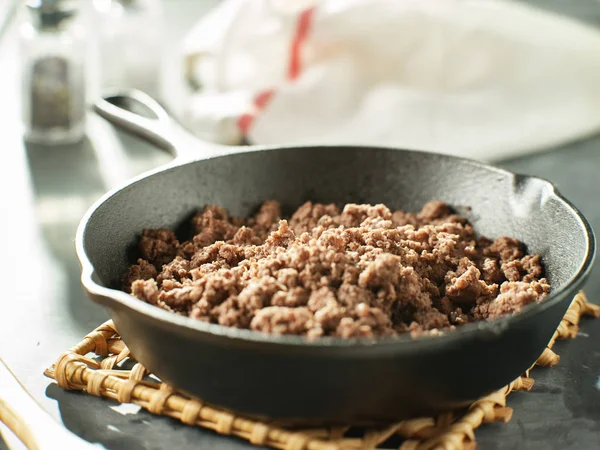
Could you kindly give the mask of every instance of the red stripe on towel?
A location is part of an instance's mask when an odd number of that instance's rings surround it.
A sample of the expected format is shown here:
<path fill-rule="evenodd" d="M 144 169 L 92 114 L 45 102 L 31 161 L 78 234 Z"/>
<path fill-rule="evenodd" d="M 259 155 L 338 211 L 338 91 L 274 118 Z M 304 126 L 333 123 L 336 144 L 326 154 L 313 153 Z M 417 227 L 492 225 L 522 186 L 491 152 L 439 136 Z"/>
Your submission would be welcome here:
<path fill-rule="evenodd" d="M 300 14 L 297 25 L 295 36 L 292 42 L 290 53 L 289 67 L 288 72 L 288 79 L 295 80 L 300 75 L 302 67 L 301 53 L 303 45 L 308 37 L 314 14 L 315 8 L 311 7 Z"/>
<path fill-rule="evenodd" d="M 312 7 L 299 14 L 295 33 L 291 44 L 289 61 L 288 66 L 288 79 L 292 81 L 298 78 L 301 73 L 302 67 L 302 60 L 301 56 L 302 48 L 308 37 L 314 14 L 315 8 Z M 259 113 L 264 110 L 275 94 L 275 89 L 269 89 L 258 94 L 254 99 L 251 111 L 239 117 L 237 123 L 238 127 L 244 136 L 247 136 L 253 123 Z"/>

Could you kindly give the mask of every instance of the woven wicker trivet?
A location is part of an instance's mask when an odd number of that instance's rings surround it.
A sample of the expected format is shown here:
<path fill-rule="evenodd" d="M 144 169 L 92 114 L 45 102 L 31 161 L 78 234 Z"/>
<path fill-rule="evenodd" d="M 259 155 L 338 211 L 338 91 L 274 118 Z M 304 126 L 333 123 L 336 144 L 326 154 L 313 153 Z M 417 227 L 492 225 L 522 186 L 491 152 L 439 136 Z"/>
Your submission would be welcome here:
<path fill-rule="evenodd" d="M 56 380 L 59 386 L 65 389 L 86 391 L 90 394 L 114 399 L 122 403 L 134 403 L 154 414 L 169 416 L 189 425 L 195 425 L 227 435 L 234 435 L 255 444 L 286 450 L 310 450 L 365 449 L 376 448 L 393 436 L 398 435 L 405 439 L 399 450 L 426 450 L 439 449 L 450 450 L 471 449 L 475 447 L 474 430 L 484 423 L 509 421 L 513 410 L 506 406 L 506 398 L 511 391 L 530 390 L 534 382 L 527 372 L 502 389 L 473 403 L 467 410 L 444 413 L 435 418 L 424 417 L 406 420 L 381 429 L 354 430 L 350 427 L 334 427 L 314 429 L 288 429 L 236 415 L 178 393 L 165 383 L 148 381 L 147 372 L 141 364 L 137 363 L 129 371 L 121 367 L 130 357 L 128 350 L 110 320 L 88 335 L 78 344 L 60 356 L 55 365 L 45 371 L 45 375 Z M 579 318 L 584 315 L 600 317 L 600 307 L 589 303 L 581 291 L 576 296 L 549 344 L 534 365 L 543 366 L 555 366 L 560 358 L 551 349 L 557 338 L 572 338 L 577 335 Z M 350 430 L 353 436 L 358 432 L 360 437 L 347 437 Z M 92 356 L 101 356 L 100 362 Z"/>

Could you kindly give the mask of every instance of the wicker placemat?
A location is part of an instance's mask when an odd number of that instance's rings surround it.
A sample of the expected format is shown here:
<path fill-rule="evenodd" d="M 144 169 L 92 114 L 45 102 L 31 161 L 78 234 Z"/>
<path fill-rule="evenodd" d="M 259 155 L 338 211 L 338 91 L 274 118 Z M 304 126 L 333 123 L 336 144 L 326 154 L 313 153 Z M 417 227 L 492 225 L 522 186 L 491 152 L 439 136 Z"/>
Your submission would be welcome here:
<path fill-rule="evenodd" d="M 506 406 L 506 398 L 511 391 L 530 390 L 534 382 L 527 372 L 502 389 L 475 402 L 467 410 L 447 412 L 436 417 L 426 417 L 410 419 L 379 429 L 354 429 L 350 427 L 326 427 L 315 429 L 288 429 L 240 416 L 181 394 L 166 384 L 149 380 L 147 371 L 141 364 L 133 362 L 128 349 L 110 320 L 85 337 L 81 342 L 61 355 L 53 366 L 45 371 L 45 375 L 54 379 L 64 389 L 85 391 L 93 395 L 110 398 L 122 403 L 134 403 L 154 414 L 169 416 L 189 425 L 195 425 L 227 435 L 233 435 L 255 444 L 286 450 L 310 450 L 365 449 L 377 448 L 393 436 L 401 436 L 404 440 L 400 446 L 400 450 L 430 450 L 434 449 L 455 450 L 476 448 L 474 430 L 484 423 L 510 421 L 512 409 Z M 548 346 L 534 365 L 543 366 L 555 366 L 560 358 L 551 349 L 557 338 L 574 338 L 577 334 L 580 317 L 586 315 L 600 318 L 600 307 L 587 302 L 584 292 L 580 292 L 574 299 Z"/>

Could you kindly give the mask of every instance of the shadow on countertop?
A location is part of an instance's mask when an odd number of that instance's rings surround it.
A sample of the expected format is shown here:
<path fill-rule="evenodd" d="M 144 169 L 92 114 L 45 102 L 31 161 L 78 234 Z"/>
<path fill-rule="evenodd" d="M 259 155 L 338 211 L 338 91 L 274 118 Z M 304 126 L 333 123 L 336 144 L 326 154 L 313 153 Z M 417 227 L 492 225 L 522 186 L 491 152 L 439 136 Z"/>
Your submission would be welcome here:
<path fill-rule="evenodd" d="M 64 426 L 75 434 L 92 443 L 99 443 L 109 450 L 130 450 L 191 449 L 203 448 L 217 450 L 226 450 L 247 449 L 258 450 L 262 448 L 253 446 L 238 438 L 218 435 L 217 433 L 197 427 L 187 426 L 171 418 L 154 416 L 142 409 L 134 414 L 124 414 L 113 409 L 119 405 L 116 401 L 92 396 L 84 393 L 64 390 L 52 382 L 46 389 L 46 396 L 57 401 Z"/>

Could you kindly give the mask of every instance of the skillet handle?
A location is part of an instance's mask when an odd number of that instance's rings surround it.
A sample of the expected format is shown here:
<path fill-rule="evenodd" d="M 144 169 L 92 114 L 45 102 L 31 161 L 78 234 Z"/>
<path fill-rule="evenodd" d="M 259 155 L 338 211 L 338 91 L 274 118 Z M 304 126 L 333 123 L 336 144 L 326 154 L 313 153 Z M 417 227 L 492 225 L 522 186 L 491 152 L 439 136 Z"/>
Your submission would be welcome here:
<path fill-rule="evenodd" d="M 19 382 L 4 362 L 0 358 L 0 422 L 4 423 L 29 450 L 39 450 L 55 448 L 60 448 L 82 450 L 98 450 L 98 447 L 85 441 L 69 431 L 53 420 L 31 396 Z"/>
<path fill-rule="evenodd" d="M 156 100 L 142 91 L 135 89 L 118 89 L 105 92 L 100 99 L 94 103 L 94 110 L 101 116 L 116 126 L 132 133 L 168 151 L 177 158 L 196 158 L 200 156 L 206 156 L 227 150 L 227 147 L 203 141 L 180 126 Z M 137 105 L 149 111 L 154 117 L 148 117 L 127 109 L 125 105 Z"/>

